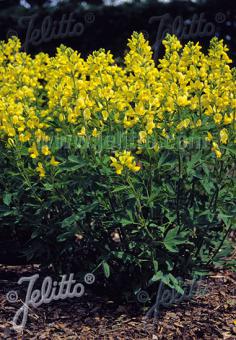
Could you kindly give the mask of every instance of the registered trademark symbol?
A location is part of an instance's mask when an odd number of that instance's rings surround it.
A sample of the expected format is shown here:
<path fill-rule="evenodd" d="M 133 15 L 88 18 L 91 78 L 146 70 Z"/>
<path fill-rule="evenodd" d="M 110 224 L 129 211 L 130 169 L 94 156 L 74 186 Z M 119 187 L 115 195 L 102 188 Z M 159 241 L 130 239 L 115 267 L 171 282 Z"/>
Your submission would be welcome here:
<path fill-rule="evenodd" d="M 226 20 L 226 15 L 224 14 L 225 13 L 219 12 L 215 15 L 215 21 L 220 24 L 224 23 Z"/>

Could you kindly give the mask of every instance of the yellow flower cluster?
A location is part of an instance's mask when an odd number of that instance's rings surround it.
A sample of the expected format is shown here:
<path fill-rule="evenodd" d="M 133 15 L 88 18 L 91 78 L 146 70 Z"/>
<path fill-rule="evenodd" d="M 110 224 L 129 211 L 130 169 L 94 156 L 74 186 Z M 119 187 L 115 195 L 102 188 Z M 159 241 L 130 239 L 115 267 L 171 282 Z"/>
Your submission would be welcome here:
<path fill-rule="evenodd" d="M 120 175 L 125 168 L 127 168 L 132 171 L 135 172 L 139 171 L 140 170 L 140 166 L 136 164 L 135 159 L 134 161 L 134 156 L 132 156 L 130 151 L 126 151 L 126 150 L 122 152 L 117 152 L 115 153 L 115 157 L 110 157 L 112 162 L 111 166 L 115 167 L 116 173 Z"/>
<path fill-rule="evenodd" d="M 207 54 L 202 53 L 200 45 L 190 42 L 183 47 L 175 36 L 168 35 L 164 42 L 166 52 L 157 67 L 153 61 L 151 48 L 142 34 L 134 33 L 128 43 L 129 51 L 124 58 L 124 65 L 118 66 L 111 53 L 103 50 L 96 51 L 85 60 L 75 51 L 64 46 L 59 47 L 54 58 L 42 53 L 33 58 L 20 50 L 20 42 L 16 37 L 0 44 L 0 140 L 19 150 L 22 146 L 27 147 L 30 156 L 35 165 L 40 177 L 44 177 L 46 167 L 58 165 L 57 150 L 50 149 L 49 142 L 53 137 L 71 135 L 92 139 L 107 133 L 119 132 L 125 134 L 133 133 L 136 137 L 137 148 L 141 150 L 149 137 L 154 138 L 154 150 L 158 151 L 163 141 L 170 140 L 188 131 L 198 130 L 199 136 L 209 142 L 209 151 L 212 150 L 219 159 L 223 155 L 224 146 L 235 142 L 236 106 L 236 71 L 229 66 L 231 61 L 227 54 L 227 47 L 220 41 L 215 38 L 212 40 Z M 111 159 L 117 173 L 121 174 L 125 167 L 132 171 L 138 171 L 139 169 L 129 151 L 123 151 Z"/>

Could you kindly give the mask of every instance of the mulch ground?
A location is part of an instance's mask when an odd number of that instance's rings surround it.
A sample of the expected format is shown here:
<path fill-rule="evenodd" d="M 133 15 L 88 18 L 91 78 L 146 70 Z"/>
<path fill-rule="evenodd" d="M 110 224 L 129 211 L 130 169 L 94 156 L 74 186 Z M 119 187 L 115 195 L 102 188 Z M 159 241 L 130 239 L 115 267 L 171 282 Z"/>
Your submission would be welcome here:
<path fill-rule="evenodd" d="M 66 339 L 70 340 L 83 339 L 172 339 L 209 339 L 213 340 L 220 339 L 236 339 L 236 274 L 225 271 L 214 273 L 205 281 L 201 283 L 205 292 L 194 297 L 191 301 L 183 302 L 168 309 L 162 309 L 157 319 L 144 319 L 145 312 L 135 305 L 119 305 L 111 301 L 85 295 L 81 298 L 53 302 L 41 306 L 34 310 L 30 310 L 26 326 L 22 332 L 17 332 L 12 329 L 11 322 L 17 310 L 21 307 L 24 300 L 26 291 L 22 293 L 22 287 L 17 285 L 18 279 L 22 276 L 29 276 L 39 272 L 38 266 L 12 267 L 0 266 L 0 339 L 31 339 Z M 8 292 L 14 290 L 18 291 L 19 299 L 14 303 L 10 303 L 6 297 Z"/>

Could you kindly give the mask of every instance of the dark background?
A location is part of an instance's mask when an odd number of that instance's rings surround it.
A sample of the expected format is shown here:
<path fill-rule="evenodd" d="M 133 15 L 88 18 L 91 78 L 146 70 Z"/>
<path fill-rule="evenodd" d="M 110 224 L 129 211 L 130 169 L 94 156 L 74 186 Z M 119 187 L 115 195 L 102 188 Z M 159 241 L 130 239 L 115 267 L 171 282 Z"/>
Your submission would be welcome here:
<path fill-rule="evenodd" d="M 84 56 L 101 47 L 112 51 L 116 57 L 122 57 L 126 48 L 127 40 L 134 31 L 142 31 L 149 40 L 152 46 L 156 46 L 155 59 L 161 56 L 161 50 L 156 48 L 160 45 L 161 37 L 159 33 L 158 43 L 154 44 L 156 42 L 158 26 L 162 34 L 168 25 L 170 32 L 181 36 L 183 29 L 188 31 L 195 14 L 195 20 L 199 20 L 201 14 L 204 22 L 203 29 L 207 23 L 209 28 L 213 28 L 212 32 L 205 32 L 196 28 L 196 24 L 193 32 L 180 39 L 184 42 L 189 40 L 200 41 L 204 48 L 208 47 L 210 39 L 215 35 L 224 39 L 230 48 L 231 56 L 236 63 L 236 0 L 205 0 L 185 1 L 177 0 L 166 3 L 156 0 L 131 1 L 131 3 L 117 6 L 105 5 L 102 0 L 74 1 L 76 0 L 60 1 L 24 0 L 19 1 L 7 0 L 0 0 L 0 39 L 5 40 L 12 35 L 16 35 L 20 37 L 26 51 L 32 54 L 41 51 L 53 54 L 57 46 L 62 43 L 79 51 Z M 70 13 L 73 17 L 72 29 L 77 23 L 77 34 L 69 33 L 58 34 L 59 23 L 63 16 L 68 20 Z M 167 15 L 169 13 L 169 19 L 161 30 L 160 21 L 152 22 L 152 17 Z M 42 31 L 46 21 L 52 23 L 47 29 L 49 33 L 45 35 Z M 177 20 L 182 21 L 182 26 L 176 27 Z M 53 22 L 56 30 L 53 31 Z"/>

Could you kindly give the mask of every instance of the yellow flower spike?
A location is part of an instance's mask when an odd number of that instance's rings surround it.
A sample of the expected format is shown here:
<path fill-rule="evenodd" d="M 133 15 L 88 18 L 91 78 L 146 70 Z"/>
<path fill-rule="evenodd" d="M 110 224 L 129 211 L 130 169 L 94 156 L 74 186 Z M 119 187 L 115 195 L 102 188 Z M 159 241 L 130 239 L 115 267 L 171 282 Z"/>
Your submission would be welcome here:
<path fill-rule="evenodd" d="M 120 175 L 125 168 L 126 168 L 134 172 L 135 172 L 139 171 L 141 167 L 134 161 L 134 156 L 132 156 L 130 151 L 123 150 L 125 151 L 121 152 L 117 152 L 115 153 L 115 157 L 110 157 L 111 161 L 112 161 L 111 166 L 115 168 L 116 169 L 116 173 Z"/>
<path fill-rule="evenodd" d="M 116 131 L 138 135 L 135 145 L 137 155 L 145 151 L 144 145 L 148 136 L 153 134 L 155 129 L 159 132 L 152 149 L 157 151 L 165 137 L 174 142 L 180 130 L 184 141 L 186 137 L 184 129 L 189 128 L 188 134 L 192 133 L 191 129 L 198 129 L 200 135 L 209 129 L 205 139 L 212 144 L 212 149 L 218 159 L 222 156 L 220 145 L 236 143 L 233 134 L 236 104 L 235 79 L 236 72 L 229 66 L 230 61 L 223 43 L 213 38 L 208 55 L 203 53 L 199 45 L 191 42 L 182 47 L 176 37 L 168 35 L 164 41 L 166 51 L 157 68 L 152 57 L 152 50 L 142 34 L 134 33 L 129 41 L 129 50 L 125 58 L 125 66 L 119 67 L 110 53 L 102 50 L 93 53 L 84 61 L 77 52 L 65 47 L 59 47 L 54 58 L 42 53 L 32 58 L 28 55 L 19 51 L 20 44 L 15 39 L 3 44 L 0 53 L 0 75 L 2 81 L 0 91 L 0 138 L 5 144 L 10 138 L 28 148 L 30 157 L 36 160 L 40 153 L 51 158 L 51 151 L 45 147 L 53 137 L 76 132 L 80 136 L 96 137 L 101 133 L 108 133 L 108 119 L 112 134 Z M 119 175 L 125 170 L 137 172 L 139 167 L 129 150 L 117 153 L 113 160 L 113 167 Z M 46 96 L 38 96 L 41 90 Z M 219 139 L 218 145 L 211 142 Z"/>

